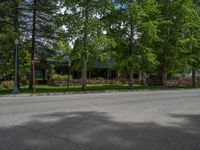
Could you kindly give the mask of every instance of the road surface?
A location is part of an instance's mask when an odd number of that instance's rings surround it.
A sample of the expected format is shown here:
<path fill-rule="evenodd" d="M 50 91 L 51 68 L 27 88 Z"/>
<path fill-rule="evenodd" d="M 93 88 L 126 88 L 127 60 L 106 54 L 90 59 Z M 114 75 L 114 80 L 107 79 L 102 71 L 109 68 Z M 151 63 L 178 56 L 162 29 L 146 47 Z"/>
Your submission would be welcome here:
<path fill-rule="evenodd" d="M 96 94 L 82 94 L 59 96 L 27 97 L 0 97 L 0 150 L 200 150 L 200 90 L 176 90 L 174 91 L 159 91 L 137 92 L 106 93 Z"/>

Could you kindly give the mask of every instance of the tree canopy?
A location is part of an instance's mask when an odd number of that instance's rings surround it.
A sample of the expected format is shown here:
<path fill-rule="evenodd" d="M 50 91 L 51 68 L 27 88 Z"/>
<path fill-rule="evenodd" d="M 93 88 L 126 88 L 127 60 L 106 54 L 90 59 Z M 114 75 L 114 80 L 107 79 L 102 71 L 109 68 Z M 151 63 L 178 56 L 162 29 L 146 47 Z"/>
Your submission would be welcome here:
<path fill-rule="evenodd" d="M 2 0 L 0 4 L 0 77 L 13 74 L 15 46 L 14 42 L 17 37 L 20 41 L 19 50 L 20 68 L 20 78 L 26 78 L 30 77 L 29 87 L 32 88 L 33 81 L 33 73 L 31 64 L 31 60 L 37 59 L 41 60 L 43 68 L 48 68 L 54 63 L 48 60 L 63 58 L 66 56 L 57 56 L 58 51 L 65 51 L 61 54 L 66 54 L 73 62 L 74 68 L 78 69 L 81 73 L 81 77 L 82 89 L 86 91 L 88 72 L 96 61 L 104 63 L 114 60 L 116 62 L 115 69 L 126 72 L 130 90 L 133 86 L 133 74 L 140 72 L 151 74 L 157 74 L 160 79 L 160 83 L 166 87 L 167 77 L 192 71 L 193 75 L 193 85 L 195 88 L 196 72 L 200 67 L 200 3 L 196 0 L 47 0 Z"/>

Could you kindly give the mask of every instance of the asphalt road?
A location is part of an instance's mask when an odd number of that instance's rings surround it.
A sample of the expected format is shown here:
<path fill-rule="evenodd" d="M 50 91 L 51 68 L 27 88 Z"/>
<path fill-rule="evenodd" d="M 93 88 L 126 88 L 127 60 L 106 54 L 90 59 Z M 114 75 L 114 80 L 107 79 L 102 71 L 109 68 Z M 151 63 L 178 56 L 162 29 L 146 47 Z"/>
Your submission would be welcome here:
<path fill-rule="evenodd" d="M 176 91 L 163 91 L 141 92 L 108 93 L 102 94 L 86 94 L 62 96 L 30 97 L 8 97 L 0 98 L 0 150 L 200 150 L 200 90 L 178 90 Z"/>

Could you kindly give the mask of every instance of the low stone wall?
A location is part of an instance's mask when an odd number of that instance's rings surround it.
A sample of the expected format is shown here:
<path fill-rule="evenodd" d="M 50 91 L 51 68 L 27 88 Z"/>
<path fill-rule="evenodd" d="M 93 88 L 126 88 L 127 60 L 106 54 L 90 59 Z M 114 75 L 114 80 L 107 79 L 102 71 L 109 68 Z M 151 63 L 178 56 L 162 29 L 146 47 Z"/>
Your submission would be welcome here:
<path fill-rule="evenodd" d="M 171 79 L 167 81 L 167 86 L 171 87 L 180 86 L 191 86 L 192 84 L 192 78 L 188 77 L 181 77 L 177 78 Z M 128 80 L 127 79 L 111 80 L 97 80 L 93 79 L 91 80 L 87 80 L 87 84 L 94 85 L 98 85 L 102 84 L 107 85 L 128 84 Z M 68 83 L 67 80 L 48 80 L 47 83 L 48 85 L 53 86 L 67 86 Z M 155 80 L 146 80 L 146 84 L 150 86 L 158 86 L 160 82 L 157 78 L 157 80 L 153 79 Z M 77 80 L 73 79 L 74 80 L 70 80 L 69 83 L 70 86 L 80 86 L 81 84 L 81 80 Z M 134 80 L 134 84 L 139 84 L 142 82 L 139 80 Z M 200 78 L 197 78 L 197 85 L 199 85 L 200 87 Z"/>
<path fill-rule="evenodd" d="M 171 87 L 176 86 L 191 86 L 192 84 L 192 78 L 190 77 L 181 77 L 173 79 L 167 81 L 167 85 L 169 86 L 173 86 Z M 200 78 L 198 78 L 200 77 L 196 78 L 196 82 L 197 86 L 200 85 Z"/>
<path fill-rule="evenodd" d="M 52 86 L 67 86 L 68 82 L 67 80 L 57 80 L 51 79 L 47 81 L 47 85 Z M 71 85 L 75 86 L 79 86 L 80 85 L 80 81 L 78 80 L 70 80 L 69 83 L 70 86 L 73 86 Z"/>
<path fill-rule="evenodd" d="M 170 79 L 167 81 L 167 86 L 171 87 L 180 86 L 178 87 L 187 86 L 191 86 L 192 84 L 192 78 L 190 77 L 178 77 Z M 146 80 L 146 84 L 150 86 L 160 86 L 161 84 L 160 85 L 160 80 L 155 78 L 156 79 L 148 79 Z M 198 85 L 200 85 L 200 78 L 197 78 L 196 83 Z"/>
<path fill-rule="evenodd" d="M 107 85 L 122 84 L 127 84 L 128 82 L 128 80 L 127 79 L 113 80 L 99 80 L 91 79 L 93 80 L 89 80 L 88 79 L 87 84 L 94 85 L 98 85 L 102 84 L 106 85 L 107 83 Z M 67 86 L 67 82 L 68 83 L 66 80 L 48 80 L 47 83 L 48 85 L 53 86 Z M 72 86 L 79 86 L 81 85 L 81 81 L 80 80 L 76 80 L 74 79 L 69 81 L 69 85 Z M 137 82 L 137 84 L 141 81 L 137 80 L 134 80 L 135 85 Z"/>

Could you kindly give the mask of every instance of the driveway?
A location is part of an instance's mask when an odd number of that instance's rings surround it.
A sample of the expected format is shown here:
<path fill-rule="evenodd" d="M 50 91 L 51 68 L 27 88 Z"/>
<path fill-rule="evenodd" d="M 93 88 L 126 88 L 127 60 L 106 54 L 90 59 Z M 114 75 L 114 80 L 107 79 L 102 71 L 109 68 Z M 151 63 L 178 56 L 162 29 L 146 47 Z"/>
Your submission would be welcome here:
<path fill-rule="evenodd" d="M 106 93 L 96 94 L 82 94 L 59 96 L 23 97 L 4 97 L 0 98 L 0 150 L 200 150 L 200 90 L 175 90 L 173 91 L 159 91 L 137 92 Z"/>

